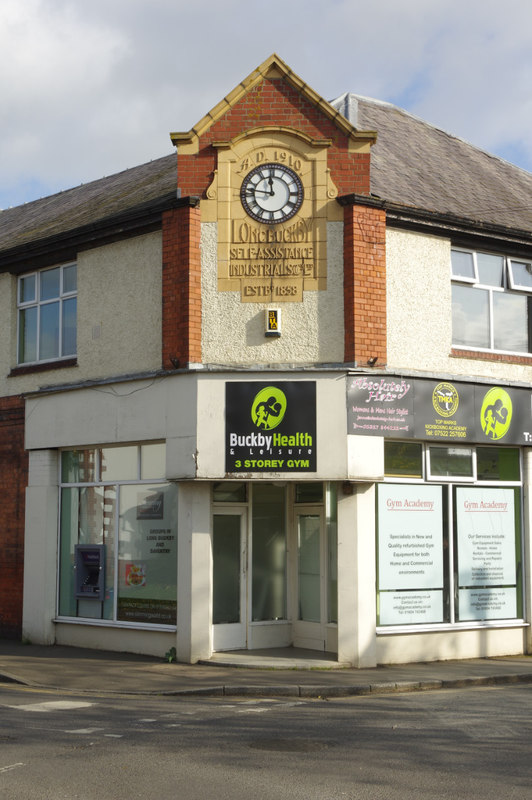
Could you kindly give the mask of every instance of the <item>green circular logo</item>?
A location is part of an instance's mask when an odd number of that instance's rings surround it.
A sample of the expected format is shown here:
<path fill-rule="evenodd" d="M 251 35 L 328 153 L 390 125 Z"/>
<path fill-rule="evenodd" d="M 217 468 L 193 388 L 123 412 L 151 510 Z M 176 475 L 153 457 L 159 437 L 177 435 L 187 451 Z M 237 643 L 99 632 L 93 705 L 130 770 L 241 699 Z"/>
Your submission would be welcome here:
<path fill-rule="evenodd" d="M 443 417 L 449 417 L 453 415 L 458 408 L 459 402 L 459 396 L 455 387 L 451 383 L 443 382 L 437 385 L 434 389 L 432 397 L 433 407 L 438 414 Z"/>
<path fill-rule="evenodd" d="M 487 438 L 493 440 L 497 440 L 503 438 L 507 432 L 510 426 L 512 418 L 512 402 L 508 393 L 500 387 L 496 387 L 489 390 L 486 394 L 484 398 L 481 410 L 480 419 L 482 429 Z"/>
<path fill-rule="evenodd" d="M 269 386 L 259 391 L 255 397 L 252 404 L 251 413 L 252 420 L 255 426 L 262 430 L 272 430 L 280 424 L 286 412 L 287 402 L 285 394 L 279 389 L 275 387 Z"/>

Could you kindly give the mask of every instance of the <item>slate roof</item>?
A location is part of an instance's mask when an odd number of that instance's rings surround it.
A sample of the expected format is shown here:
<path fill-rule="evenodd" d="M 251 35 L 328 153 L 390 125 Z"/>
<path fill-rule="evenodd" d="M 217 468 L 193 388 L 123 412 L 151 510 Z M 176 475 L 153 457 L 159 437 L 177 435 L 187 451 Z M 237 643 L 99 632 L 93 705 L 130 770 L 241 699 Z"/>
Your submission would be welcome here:
<path fill-rule="evenodd" d="M 56 236 L 75 230 L 88 227 L 147 206 L 166 197 L 176 197 L 176 157 L 174 153 L 147 163 L 29 203 L 0 212 L 0 252 L 25 245 L 31 242 Z"/>
<path fill-rule="evenodd" d="M 532 235 L 532 174 L 430 125 L 393 105 L 347 93 L 331 103 L 360 130 L 377 130 L 377 143 L 372 147 L 371 194 L 388 202 L 445 215 L 455 215 L 482 225 L 503 226 Z M 24 205 L 0 212 L 0 258 L 8 256 L 11 251 L 24 249 L 38 241 L 67 235 L 72 231 L 96 228 L 105 222 L 176 198 L 176 158 L 174 153 L 145 164 Z"/>
<path fill-rule="evenodd" d="M 378 133 L 377 143 L 372 147 L 371 170 L 371 192 L 394 203 L 412 206 L 441 214 L 452 214 L 472 220 L 532 232 L 532 174 L 431 125 L 401 109 L 389 104 L 358 97 L 358 114 L 357 127 L 375 129 Z"/>

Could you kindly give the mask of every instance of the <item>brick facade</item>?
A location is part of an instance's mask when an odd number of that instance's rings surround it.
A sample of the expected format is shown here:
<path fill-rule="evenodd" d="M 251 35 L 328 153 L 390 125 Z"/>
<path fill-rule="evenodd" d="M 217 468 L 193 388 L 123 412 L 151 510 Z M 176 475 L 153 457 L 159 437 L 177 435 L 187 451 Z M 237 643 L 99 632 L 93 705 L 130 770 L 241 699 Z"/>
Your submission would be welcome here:
<path fill-rule="evenodd" d="M 162 265 L 162 356 L 163 368 L 168 370 L 201 362 L 201 270 L 200 247 L 201 220 L 199 207 L 186 204 L 181 207 L 164 212 L 162 223 L 163 246 Z"/>
<path fill-rule="evenodd" d="M 178 185 L 183 196 L 196 195 L 203 197 L 213 178 L 217 163 L 216 149 L 211 145 L 215 141 L 227 141 L 244 132 L 264 126 L 287 127 L 301 132 L 315 139 L 329 139 L 332 143 L 328 151 L 328 166 L 331 171 L 331 177 L 340 195 L 354 192 L 360 194 L 369 193 L 370 153 L 349 153 L 350 139 L 341 129 L 302 93 L 285 79 L 265 77 L 226 112 L 200 137 L 198 154 L 190 155 L 178 153 L 177 159 Z"/>
<path fill-rule="evenodd" d="M 349 363 L 356 363 L 360 366 L 366 366 L 370 360 L 377 359 L 374 366 L 384 366 L 387 360 L 386 343 L 386 251 L 385 243 L 386 221 L 384 210 L 357 205 L 345 205 L 344 210 L 344 305 L 345 341 L 344 362 Z"/>
<path fill-rule="evenodd" d="M 0 399 L 0 559 L 2 580 L 0 582 L 0 637 L 9 638 L 20 638 L 22 629 L 23 576 L 24 554 L 25 488 L 27 484 L 28 466 L 27 454 L 24 449 L 24 401 L 22 397 L 16 396 Z"/>

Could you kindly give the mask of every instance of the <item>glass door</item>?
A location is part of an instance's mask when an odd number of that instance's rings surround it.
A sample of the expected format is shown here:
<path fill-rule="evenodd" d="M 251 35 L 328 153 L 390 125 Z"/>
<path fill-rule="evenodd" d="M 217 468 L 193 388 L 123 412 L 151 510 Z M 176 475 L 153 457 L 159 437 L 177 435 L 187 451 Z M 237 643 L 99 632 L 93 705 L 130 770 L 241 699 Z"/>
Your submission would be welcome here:
<path fill-rule="evenodd" d="M 326 650 L 326 557 L 324 519 L 322 509 L 297 509 L 296 516 L 297 552 L 296 598 L 297 606 L 294 624 L 294 646 L 319 650 Z"/>
<path fill-rule="evenodd" d="M 247 595 L 246 564 L 247 560 L 246 539 L 246 513 L 244 509 L 233 510 L 223 509 L 215 511 L 213 518 L 213 647 L 214 651 L 223 650 L 242 649 L 246 647 Z"/>

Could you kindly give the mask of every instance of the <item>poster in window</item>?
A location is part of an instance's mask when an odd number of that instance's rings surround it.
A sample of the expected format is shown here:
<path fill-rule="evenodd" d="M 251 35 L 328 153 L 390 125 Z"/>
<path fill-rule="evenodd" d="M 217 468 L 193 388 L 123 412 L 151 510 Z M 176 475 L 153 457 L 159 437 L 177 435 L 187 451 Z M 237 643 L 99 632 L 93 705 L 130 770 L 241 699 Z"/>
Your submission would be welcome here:
<path fill-rule="evenodd" d="M 458 544 L 458 581 L 460 587 L 501 586 L 515 585 L 516 580 L 515 526 L 514 493 L 513 489 L 506 489 L 482 487 L 459 487 L 456 491 L 457 540 Z"/>
<path fill-rule="evenodd" d="M 125 622 L 176 625 L 177 576 L 177 507 L 175 485 L 159 485 L 149 486 L 127 485 L 120 488 L 120 512 L 118 578 L 117 619 Z"/>
<path fill-rule="evenodd" d="M 379 486 L 378 495 L 378 613 L 380 625 L 416 624 L 430 624 L 444 621 L 444 548 L 442 487 L 434 486 L 389 484 Z"/>

